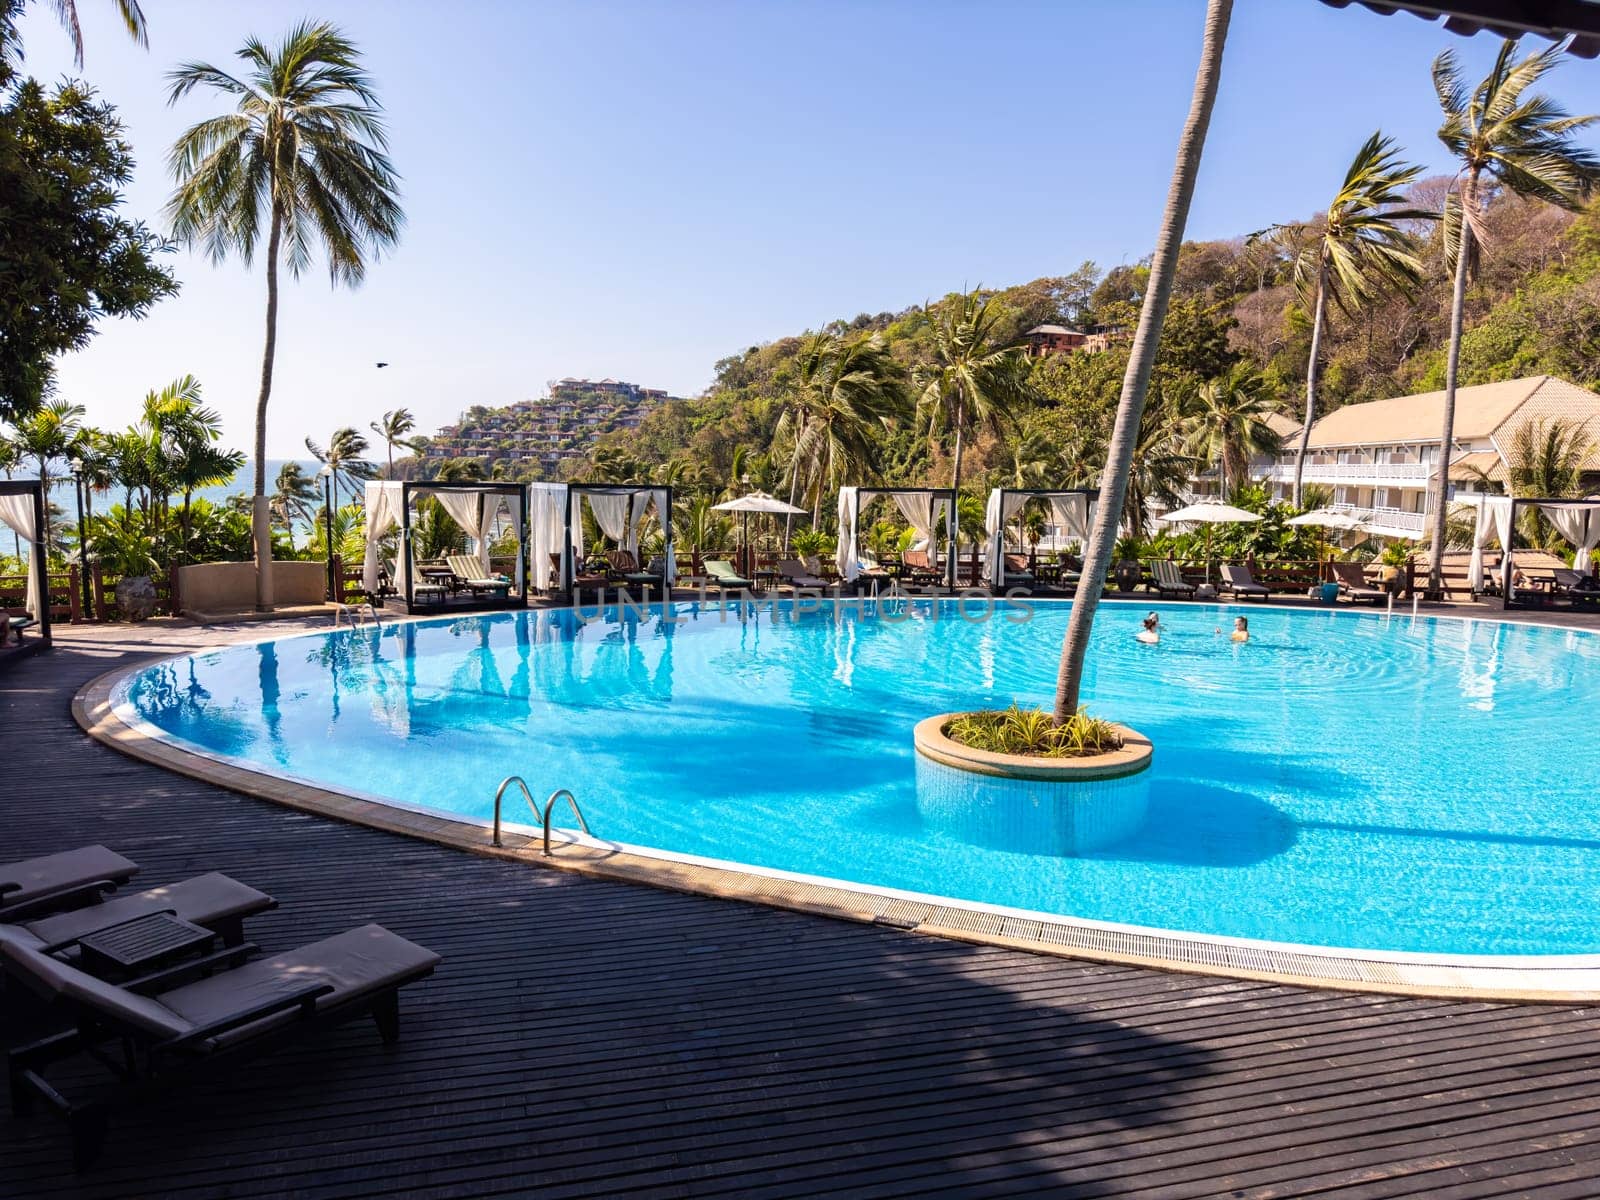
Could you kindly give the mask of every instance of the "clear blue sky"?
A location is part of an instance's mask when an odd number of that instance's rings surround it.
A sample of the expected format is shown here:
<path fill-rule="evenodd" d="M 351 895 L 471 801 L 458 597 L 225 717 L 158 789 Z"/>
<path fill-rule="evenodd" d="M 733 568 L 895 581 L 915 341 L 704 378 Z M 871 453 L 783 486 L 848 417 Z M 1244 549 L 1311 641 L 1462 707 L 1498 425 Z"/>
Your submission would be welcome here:
<path fill-rule="evenodd" d="M 145 0 L 151 48 L 139 51 L 116 26 L 112 0 L 79 0 L 87 44 L 83 74 L 122 110 L 140 161 L 128 209 L 156 224 L 169 188 L 164 153 L 178 131 L 217 106 L 203 95 L 167 109 L 162 76 L 179 59 L 225 60 L 249 32 L 274 41 L 304 10 L 340 24 L 363 47 L 387 107 L 410 222 L 399 250 L 357 292 L 331 290 L 320 268 L 285 290 L 269 442 L 274 457 L 299 453 L 301 440 L 405 404 L 428 432 L 470 404 L 512 403 L 562 376 L 615 377 L 688 395 L 705 387 L 720 356 L 842 316 L 900 308 L 969 284 L 1005 285 L 1070 270 L 1087 258 L 1107 266 L 1148 253 L 1192 82 L 1204 4 L 1199 0 L 953 4 L 931 2 L 525 3 L 323 0 L 312 10 L 271 2 Z M 1189 236 L 1226 237 L 1310 213 L 1326 200 L 1360 140 L 1381 125 L 1417 159 L 1444 169 L 1428 64 L 1447 45 L 1478 71 L 1495 52 L 1492 38 L 1460 39 L 1414 17 L 1334 10 L 1312 0 L 1239 0 Z M 184 288 L 143 322 L 108 323 L 89 349 L 60 363 L 61 390 L 104 426 L 127 423 L 144 391 L 191 371 L 226 418 L 230 443 L 248 449 L 261 346 L 265 286 L 259 273 L 182 251 L 172 259 Z M 36 0 L 24 22 L 27 69 L 47 80 L 71 70 L 70 47 L 47 6 Z M 1600 64 L 1572 61 L 1551 77 L 1550 89 L 1573 111 L 1600 112 Z"/>

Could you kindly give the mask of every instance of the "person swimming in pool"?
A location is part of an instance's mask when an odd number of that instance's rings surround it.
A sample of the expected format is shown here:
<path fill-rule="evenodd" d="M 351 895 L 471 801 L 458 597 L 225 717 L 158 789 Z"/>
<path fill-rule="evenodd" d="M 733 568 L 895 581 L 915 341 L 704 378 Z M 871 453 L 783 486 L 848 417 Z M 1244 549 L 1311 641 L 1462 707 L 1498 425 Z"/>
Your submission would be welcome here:
<path fill-rule="evenodd" d="M 1250 637 L 1248 626 L 1248 617 L 1240 616 L 1235 621 L 1234 628 L 1230 636 L 1232 641 L 1238 643 L 1248 642 Z"/>
<path fill-rule="evenodd" d="M 1141 629 L 1136 635 L 1136 639 L 1142 643 L 1154 645 L 1160 642 L 1160 623 L 1158 613 L 1150 612 L 1143 620 Z"/>

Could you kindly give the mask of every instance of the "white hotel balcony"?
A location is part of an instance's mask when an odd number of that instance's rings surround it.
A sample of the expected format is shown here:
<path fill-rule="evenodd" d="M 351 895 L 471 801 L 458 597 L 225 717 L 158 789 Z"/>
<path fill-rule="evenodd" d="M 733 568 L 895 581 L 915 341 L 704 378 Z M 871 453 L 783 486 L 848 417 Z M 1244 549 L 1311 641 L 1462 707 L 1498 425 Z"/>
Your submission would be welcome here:
<path fill-rule="evenodd" d="M 1424 537 L 1428 531 L 1430 514 L 1402 510 L 1390 507 L 1365 508 L 1345 503 L 1335 503 L 1327 506 L 1328 511 L 1344 513 L 1361 519 L 1361 529 L 1368 533 L 1379 536 L 1419 539 Z"/>
<path fill-rule="evenodd" d="M 1418 462 L 1382 463 L 1335 463 L 1306 461 L 1302 477 L 1305 483 L 1337 485 L 1390 486 L 1417 486 L 1431 479 L 1434 473 L 1434 464 Z M 1266 468 L 1266 478 L 1274 482 L 1293 482 L 1295 464 L 1291 461 L 1275 463 Z"/>

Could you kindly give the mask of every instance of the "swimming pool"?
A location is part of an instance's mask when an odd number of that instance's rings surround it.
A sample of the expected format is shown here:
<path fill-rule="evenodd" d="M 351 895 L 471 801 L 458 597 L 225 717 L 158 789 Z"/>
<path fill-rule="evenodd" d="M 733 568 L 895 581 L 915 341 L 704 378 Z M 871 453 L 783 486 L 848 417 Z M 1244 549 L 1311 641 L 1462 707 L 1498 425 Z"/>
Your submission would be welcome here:
<path fill-rule="evenodd" d="M 119 713 L 182 745 L 259 770 L 454 815 L 487 820 L 499 780 L 520 773 L 539 796 L 561 786 L 574 790 L 596 835 L 630 845 L 1041 913 L 1204 934 L 1377 951 L 1511 955 L 1600 953 L 1600 795 L 1593 784 L 1600 743 L 1600 638 L 1579 632 L 1495 622 L 1251 607 L 1251 642 L 1236 646 L 1224 634 L 1240 608 L 1162 605 L 1163 642 L 1145 647 L 1132 637 L 1149 606 L 1106 604 L 1098 617 L 1084 694 L 1092 710 L 1137 727 L 1157 745 L 1146 820 L 1127 838 L 1079 858 L 982 848 L 926 826 L 917 813 L 912 726 L 927 714 L 991 704 L 1049 703 L 1068 604 L 962 611 L 954 601 L 822 606 L 655 605 L 641 612 L 555 610 L 392 624 L 243 645 L 157 664 L 124 680 L 114 697 Z"/>

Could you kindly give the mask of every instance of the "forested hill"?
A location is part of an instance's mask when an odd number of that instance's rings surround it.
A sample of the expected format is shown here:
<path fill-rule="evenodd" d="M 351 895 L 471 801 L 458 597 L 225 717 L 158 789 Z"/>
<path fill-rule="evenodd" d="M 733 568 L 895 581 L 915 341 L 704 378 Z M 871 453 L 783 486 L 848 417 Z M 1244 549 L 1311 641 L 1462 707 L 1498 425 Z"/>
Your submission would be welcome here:
<path fill-rule="evenodd" d="M 1287 416 L 1301 413 L 1310 324 L 1291 283 L 1293 237 L 1243 238 L 1185 244 L 1140 449 L 1143 468 L 1159 471 L 1161 458 L 1181 452 L 1184 415 L 1199 385 L 1239 365 L 1259 371 L 1267 393 Z M 1593 208 L 1576 215 L 1508 198 L 1490 206 L 1482 264 L 1468 297 L 1461 373 L 1464 385 L 1545 372 L 1590 386 L 1600 382 L 1600 214 Z M 592 478 L 674 477 L 704 485 L 741 482 L 781 492 L 789 448 L 774 444 L 774 431 L 794 384 L 801 335 L 749 348 L 717 362 L 714 381 L 701 397 L 664 404 L 626 435 L 601 440 L 586 470 Z M 1044 356 L 1032 361 L 1035 402 L 1004 439 L 980 438 L 962 476 L 975 487 L 1004 479 L 1087 483 L 1097 476 L 1127 354 L 1125 337 L 1106 350 Z M 1325 336 L 1320 408 L 1441 387 L 1451 291 L 1439 233 L 1431 223 L 1416 230 L 1424 246 L 1425 279 L 1413 295 L 1386 293 L 1353 314 L 1332 310 Z M 1148 266 L 1120 266 L 1105 272 L 1087 262 L 1067 276 L 1049 276 L 995 292 L 1015 332 L 1046 322 L 1081 329 L 1131 330 Z M 890 483 L 948 482 L 947 448 L 914 421 L 902 420 L 878 433 L 872 471 Z M 930 359 L 933 332 L 921 305 L 895 313 L 863 314 L 827 328 L 881 333 L 894 359 L 910 371 Z M 1437 208 L 1446 180 L 1418 185 L 1418 204 Z"/>

